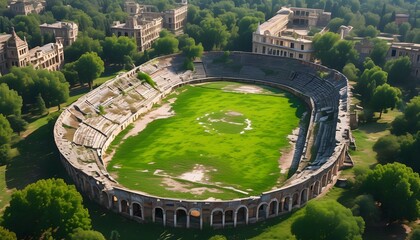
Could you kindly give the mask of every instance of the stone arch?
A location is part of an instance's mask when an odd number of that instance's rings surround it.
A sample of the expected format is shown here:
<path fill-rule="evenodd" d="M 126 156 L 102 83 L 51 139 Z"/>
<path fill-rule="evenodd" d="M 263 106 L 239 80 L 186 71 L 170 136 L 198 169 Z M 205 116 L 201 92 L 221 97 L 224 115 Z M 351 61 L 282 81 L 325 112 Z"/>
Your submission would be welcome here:
<path fill-rule="evenodd" d="M 96 202 L 100 202 L 100 193 L 99 189 L 95 184 L 92 188 L 93 192 L 92 190 L 93 194 L 93 198 Z"/>
<path fill-rule="evenodd" d="M 268 203 L 264 202 L 263 202 L 259 204 L 257 210 L 256 217 L 257 221 L 265 219 L 268 217 Z"/>
<path fill-rule="evenodd" d="M 187 210 L 185 208 L 181 207 L 179 208 L 177 208 L 175 212 L 175 227 L 188 227 L 188 219 Z"/>
<path fill-rule="evenodd" d="M 202 214 L 201 209 L 195 208 L 191 208 L 189 212 L 189 226 L 195 228 L 202 228 Z M 199 214 L 198 216 L 194 215 L 194 214 L 198 213 L 196 212 L 197 210 Z"/>
<path fill-rule="evenodd" d="M 120 212 L 122 213 L 129 214 L 129 204 L 127 200 L 123 199 L 120 202 Z"/>
<path fill-rule="evenodd" d="M 325 174 L 322 176 L 321 183 L 321 191 L 323 187 L 324 188 L 327 184 L 327 174 Z"/>
<path fill-rule="evenodd" d="M 292 207 L 299 207 L 299 202 L 300 204 L 299 199 L 299 192 L 295 192 L 293 195 L 292 200 Z"/>
<path fill-rule="evenodd" d="M 269 204 L 268 212 L 268 216 L 277 216 L 278 212 L 278 200 L 276 199 L 272 199 Z"/>
<path fill-rule="evenodd" d="M 216 208 L 212 210 L 210 218 L 211 218 L 210 224 L 211 226 L 216 225 L 222 225 L 224 224 L 223 219 L 223 209 L 219 208 Z"/>
<path fill-rule="evenodd" d="M 235 212 L 235 227 L 238 224 L 248 224 L 248 208 L 244 205 L 242 205 L 238 207 Z"/>
<path fill-rule="evenodd" d="M 300 206 L 301 206 L 307 202 L 308 200 L 308 188 L 305 188 L 301 191 L 300 196 Z"/>
<path fill-rule="evenodd" d="M 112 195 L 111 204 L 111 209 L 115 211 L 118 211 L 118 197 L 116 195 Z"/>
<path fill-rule="evenodd" d="M 225 223 L 224 221 L 225 225 L 230 224 L 234 224 L 234 211 L 230 209 L 231 210 L 225 210 L 224 214 L 225 218 L 224 216 L 225 221 Z"/>
<path fill-rule="evenodd" d="M 153 210 L 153 222 L 160 223 L 164 224 L 165 222 L 165 210 L 161 207 L 155 207 Z"/>
<path fill-rule="evenodd" d="M 101 196 L 102 194 L 101 200 L 101 204 L 107 208 L 111 207 L 110 206 L 108 194 L 104 191 L 102 191 Z"/>
<path fill-rule="evenodd" d="M 133 202 L 132 205 L 132 216 L 135 217 L 142 219 L 143 219 L 143 207 L 140 203 L 136 202 Z"/>
<path fill-rule="evenodd" d="M 282 210 L 285 211 L 290 211 L 292 210 L 292 206 L 291 202 L 292 204 L 291 197 L 289 196 L 285 196 L 283 199 L 283 206 Z"/>
<path fill-rule="evenodd" d="M 330 169 L 327 174 L 327 181 L 328 183 L 332 182 L 332 170 Z"/>
<path fill-rule="evenodd" d="M 335 177 L 338 173 L 338 163 L 335 163 L 334 167 L 333 168 L 333 173 Z"/>
<path fill-rule="evenodd" d="M 314 187 L 312 192 L 312 196 L 314 199 L 317 195 L 318 197 L 318 195 L 320 191 L 320 181 L 316 181 L 314 184 Z"/>

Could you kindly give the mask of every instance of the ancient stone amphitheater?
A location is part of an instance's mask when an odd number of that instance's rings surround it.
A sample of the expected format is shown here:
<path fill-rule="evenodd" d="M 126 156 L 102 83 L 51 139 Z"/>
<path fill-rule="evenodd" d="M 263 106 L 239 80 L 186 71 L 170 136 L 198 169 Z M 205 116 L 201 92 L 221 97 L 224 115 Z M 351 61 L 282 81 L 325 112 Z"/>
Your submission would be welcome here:
<path fill-rule="evenodd" d="M 228 58 L 223 58 L 223 52 L 208 52 L 203 55 L 201 59 L 194 62 L 195 72 L 182 70 L 183 55 L 166 56 L 154 59 L 126 73 L 121 74 L 82 97 L 63 111 L 56 122 L 54 132 L 55 141 L 61 154 L 61 159 L 66 169 L 81 192 L 104 207 L 140 222 L 154 222 L 167 226 L 194 228 L 202 228 L 206 226 L 222 227 L 253 223 L 283 214 L 300 207 L 323 192 L 336 181 L 339 170 L 346 164 L 348 159 L 347 150 L 351 140 L 349 125 L 349 92 L 347 79 L 339 72 L 307 62 L 281 57 L 239 52 L 231 52 Z M 305 101 L 311 114 L 308 128 L 301 128 L 296 144 L 292 167 L 297 172 L 287 180 L 283 187 L 251 197 L 224 201 L 203 201 L 183 199 L 171 199 L 164 196 L 153 196 L 128 189 L 121 185 L 108 174 L 102 160 L 103 154 L 115 137 L 132 122 L 151 109 L 153 105 L 158 102 L 175 88 L 187 84 L 219 80 L 261 84 L 287 90 Z M 136 77 L 138 70 L 148 73 L 159 86 L 156 90 L 146 83 L 139 81 Z M 100 108 L 105 108 L 107 112 L 100 114 Z"/>

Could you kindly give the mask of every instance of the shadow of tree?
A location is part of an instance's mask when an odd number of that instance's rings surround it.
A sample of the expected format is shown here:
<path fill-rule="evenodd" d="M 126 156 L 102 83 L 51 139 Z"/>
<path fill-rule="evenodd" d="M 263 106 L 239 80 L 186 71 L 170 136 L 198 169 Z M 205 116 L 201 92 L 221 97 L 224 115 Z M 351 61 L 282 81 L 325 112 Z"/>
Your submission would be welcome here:
<path fill-rule="evenodd" d="M 14 145 L 18 150 L 20 154 L 16 157 L 12 159 L 11 163 L 7 166 L 5 176 L 6 174 L 6 184 L 9 189 L 21 189 L 29 184 L 41 179 L 56 177 L 64 178 L 68 178 L 60 161 L 58 151 L 54 142 L 52 128 L 53 122 L 39 128 L 33 132 L 24 139 Z"/>

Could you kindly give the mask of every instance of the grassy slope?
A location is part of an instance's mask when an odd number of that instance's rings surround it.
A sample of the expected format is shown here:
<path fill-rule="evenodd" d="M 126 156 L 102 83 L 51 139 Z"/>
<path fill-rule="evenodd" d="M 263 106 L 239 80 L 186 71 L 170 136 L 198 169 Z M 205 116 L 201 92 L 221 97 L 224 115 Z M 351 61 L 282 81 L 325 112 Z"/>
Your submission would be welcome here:
<path fill-rule="evenodd" d="M 225 186 L 232 186 L 241 190 L 249 191 L 252 196 L 270 189 L 275 185 L 280 175 L 278 168 L 279 149 L 289 146 L 286 136 L 297 126 L 299 121 L 297 109 L 292 107 L 299 101 L 295 98 L 285 98 L 283 92 L 276 95 L 246 94 L 223 91 L 220 89 L 233 83 L 211 83 L 198 87 L 188 86 L 178 90 L 183 92 L 176 96 L 178 100 L 172 105 L 176 115 L 166 119 L 155 120 L 144 130 L 136 136 L 128 138 L 117 151 L 112 161 L 108 166 L 109 171 L 117 174 L 119 182 L 123 185 L 156 195 L 163 195 L 171 197 L 191 197 L 204 199 L 211 197 L 227 199 L 247 196 L 230 190 L 215 187 L 222 193 L 206 193 L 202 195 L 196 195 L 166 190 L 166 186 L 160 186 L 161 177 L 154 174 L 155 170 L 159 169 L 172 176 L 178 176 L 193 169 L 196 164 L 201 164 L 209 170 L 217 169 L 208 173 L 211 182 L 219 182 Z M 224 123 L 207 121 L 211 119 L 221 118 L 244 123 L 243 125 L 235 125 Z M 247 131 L 243 134 L 239 134 L 246 125 L 243 121 L 248 117 L 252 122 L 252 130 Z M 220 110 L 240 112 L 244 116 L 225 116 Z M 204 132 L 204 126 L 210 125 L 219 131 Z M 190 184 L 194 187 L 204 187 L 208 185 L 187 182 L 183 184 Z M 207 117 L 199 118 L 209 113 Z M 213 183 L 208 186 L 214 188 Z"/>

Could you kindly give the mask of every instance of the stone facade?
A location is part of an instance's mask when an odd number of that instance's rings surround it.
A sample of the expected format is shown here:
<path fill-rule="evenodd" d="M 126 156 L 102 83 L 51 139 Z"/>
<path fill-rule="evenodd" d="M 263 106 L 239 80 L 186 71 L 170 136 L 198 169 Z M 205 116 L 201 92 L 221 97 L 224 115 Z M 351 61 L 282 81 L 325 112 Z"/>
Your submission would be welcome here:
<path fill-rule="evenodd" d="M 3 75 L 8 73 L 10 68 L 14 66 L 18 67 L 22 67 L 27 66 L 31 64 L 36 68 L 41 68 L 51 70 L 56 70 L 60 69 L 63 63 L 64 59 L 64 55 L 63 46 L 60 41 L 31 49 L 30 50 L 26 41 L 21 39 L 17 35 L 13 29 L 12 34 L 6 34 L 0 35 L 0 73 Z"/>
<path fill-rule="evenodd" d="M 166 28 L 174 33 L 181 33 L 186 23 L 188 6 L 186 1 L 184 1 L 176 8 L 163 12 L 159 12 L 155 6 L 147 5 L 141 5 L 131 1 L 126 1 L 123 9 L 130 15 L 126 20 L 126 23 L 114 22 L 110 32 L 117 36 L 126 36 L 135 38 L 137 45 L 138 51 L 143 51 L 151 48 L 152 43 L 158 39 L 160 31 L 164 28 Z"/>
<path fill-rule="evenodd" d="M 80 191 L 96 202 L 109 209 L 139 222 L 153 222 L 166 226 L 192 228 L 239 226 L 249 224 L 287 213 L 306 204 L 308 200 L 314 198 L 334 184 L 340 169 L 346 162 L 346 154 L 351 133 L 349 129 L 349 100 L 347 79 L 340 72 L 307 62 L 288 58 L 248 53 L 233 52 L 229 57 L 231 61 L 242 66 L 239 72 L 223 63 L 213 61 L 223 56 L 223 52 L 210 52 L 204 54 L 199 62 L 194 62 L 196 71 L 178 71 L 185 58 L 181 55 L 166 56 L 154 59 L 126 73 L 123 73 L 87 94 L 71 105 L 59 116 L 54 128 L 54 137 L 64 166 Z M 203 200 L 173 199 L 162 196 L 154 196 L 124 188 L 108 174 L 102 160 L 108 146 L 118 134 L 176 88 L 181 85 L 222 80 L 266 85 L 286 90 L 299 97 L 307 104 L 310 117 L 308 129 L 299 134 L 293 160 L 299 165 L 302 159 L 313 159 L 310 165 L 300 166 L 296 172 L 282 187 L 247 198 L 227 200 Z M 157 84 L 156 89 L 146 84 L 141 83 L 136 79 L 137 71 L 143 71 L 150 75 Z M 316 77 L 315 73 L 321 70 L 329 74 L 323 79 Z M 97 114 L 99 105 L 110 110 L 103 115 Z M 267 75 L 261 69 L 271 68 L 275 73 Z M 312 130 L 316 124 L 318 131 Z M 135 101 L 137 95 L 142 97 Z"/>
<path fill-rule="evenodd" d="M 411 43 L 399 42 L 393 42 L 388 52 L 387 56 L 387 60 L 391 59 L 395 59 L 402 56 L 407 56 L 410 58 L 411 62 L 411 76 L 414 77 L 418 80 L 420 79 L 420 44 Z"/>
<path fill-rule="evenodd" d="M 292 8 L 283 8 L 278 11 L 276 15 L 262 24 L 258 26 L 257 30 L 253 33 L 253 52 L 263 54 L 287 57 L 309 61 L 313 60 L 313 54 L 312 37 L 308 36 L 308 29 L 312 27 L 319 27 L 321 28 L 327 25 L 331 17 L 330 12 L 324 12 L 320 9 Z"/>
<path fill-rule="evenodd" d="M 12 1 L 9 6 L 10 10 L 16 15 L 27 15 L 30 13 L 34 13 L 38 14 L 44 10 L 45 8 L 46 2 L 44 1 L 30 0 L 19 0 L 15 1 Z"/>
<path fill-rule="evenodd" d="M 40 30 L 42 35 L 46 34 L 50 34 L 57 38 L 60 38 L 64 47 L 72 45 L 77 39 L 78 33 L 78 27 L 76 23 L 72 22 L 55 22 L 57 23 L 49 24 L 45 23 L 40 25 Z"/>

